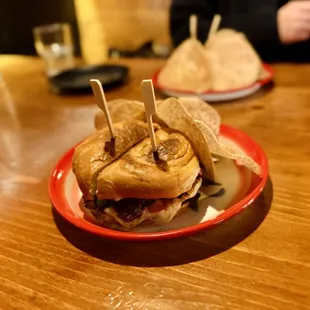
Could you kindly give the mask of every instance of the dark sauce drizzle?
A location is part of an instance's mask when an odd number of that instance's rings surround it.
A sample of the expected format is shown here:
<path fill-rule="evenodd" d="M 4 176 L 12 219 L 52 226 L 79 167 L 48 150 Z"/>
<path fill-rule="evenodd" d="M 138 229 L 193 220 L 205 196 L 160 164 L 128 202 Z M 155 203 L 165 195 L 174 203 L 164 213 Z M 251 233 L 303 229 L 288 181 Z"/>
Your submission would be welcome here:
<path fill-rule="evenodd" d="M 111 137 L 110 141 L 107 141 L 104 146 L 104 150 L 105 152 L 109 152 L 110 156 L 115 156 L 115 143 L 116 137 L 112 138 Z"/>

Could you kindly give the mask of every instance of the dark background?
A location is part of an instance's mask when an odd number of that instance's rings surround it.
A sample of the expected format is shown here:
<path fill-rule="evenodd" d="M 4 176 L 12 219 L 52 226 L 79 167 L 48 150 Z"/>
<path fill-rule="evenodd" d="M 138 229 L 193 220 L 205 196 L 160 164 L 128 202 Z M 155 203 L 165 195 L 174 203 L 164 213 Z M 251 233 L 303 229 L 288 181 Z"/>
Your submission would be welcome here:
<path fill-rule="evenodd" d="M 59 22 L 68 22 L 72 27 L 75 45 L 75 53 L 78 57 L 80 54 L 80 49 L 78 29 L 74 4 L 74 0 L 0 0 L 0 54 L 13 54 L 36 55 L 33 37 L 32 28 L 44 24 L 49 24 Z"/>

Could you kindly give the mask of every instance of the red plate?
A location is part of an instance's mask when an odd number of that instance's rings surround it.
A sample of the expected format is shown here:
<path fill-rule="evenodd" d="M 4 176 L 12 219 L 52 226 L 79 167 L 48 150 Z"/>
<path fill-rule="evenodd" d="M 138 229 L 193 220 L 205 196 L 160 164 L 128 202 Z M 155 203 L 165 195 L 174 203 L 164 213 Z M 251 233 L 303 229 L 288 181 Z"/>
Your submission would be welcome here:
<path fill-rule="evenodd" d="M 226 125 L 221 125 L 220 138 L 221 142 L 227 144 L 252 157 L 257 163 L 261 165 L 263 173 L 261 178 L 255 175 L 246 168 L 238 166 L 235 162 L 228 160 L 222 160 L 215 164 L 218 178 L 225 189 L 225 193 L 222 197 L 214 198 L 205 198 L 199 201 L 199 213 L 189 209 L 184 213 L 171 221 L 168 225 L 162 226 L 157 226 L 150 223 L 139 226 L 133 231 L 127 232 L 108 229 L 93 224 L 84 219 L 79 204 L 81 198 L 81 194 L 71 168 L 72 158 L 74 151 L 73 147 L 59 160 L 50 177 L 49 184 L 49 192 L 51 200 L 55 208 L 63 217 L 74 225 L 89 232 L 109 238 L 123 240 L 140 241 L 170 239 L 193 234 L 207 229 L 233 216 L 252 203 L 259 195 L 262 191 L 266 183 L 268 176 L 268 164 L 266 156 L 260 146 L 244 133 Z M 218 190 L 213 187 L 209 187 L 203 191 L 213 192 Z"/>
<path fill-rule="evenodd" d="M 160 84 L 158 80 L 158 76 L 161 70 L 159 70 L 153 75 L 152 80 L 155 87 L 159 89 L 168 96 L 176 97 L 187 96 L 198 96 L 203 100 L 208 102 L 212 102 L 232 100 L 246 97 L 254 93 L 264 86 L 272 81 L 274 75 L 273 71 L 269 65 L 263 64 L 263 68 L 266 74 L 265 78 L 254 83 L 246 87 L 236 89 L 232 89 L 225 91 L 209 91 L 201 93 L 197 93 L 189 91 L 182 90 L 180 89 L 168 88 Z"/>

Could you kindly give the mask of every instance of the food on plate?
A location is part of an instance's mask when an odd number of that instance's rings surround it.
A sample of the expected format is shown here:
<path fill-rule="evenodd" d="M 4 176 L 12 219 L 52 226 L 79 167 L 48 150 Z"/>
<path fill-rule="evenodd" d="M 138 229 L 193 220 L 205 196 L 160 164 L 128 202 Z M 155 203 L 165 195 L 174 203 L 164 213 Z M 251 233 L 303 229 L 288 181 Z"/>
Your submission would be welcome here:
<path fill-rule="evenodd" d="M 212 83 L 211 89 L 215 91 L 222 91 L 241 88 L 252 84 L 258 80 L 262 69 L 262 64 L 260 58 L 244 34 L 230 29 L 221 29 L 208 40 L 205 45 L 207 61 Z"/>
<path fill-rule="evenodd" d="M 183 91 L 200 92 L 210 89 L 210 73 L 207 65 L 205 53 L 203 45 L 197 40 L 192 38 L 186 40 L 178 47 L 176 49 L 167 61 L 165 66 L 160 72 L 158 76 L 158 82 L 162 87 L 172 89 L 182 89 Z"/>
<path fill-rule="evenodd" d="M 210 36 L 203 46 L 198 40 L 192 38 L 185 41 L 176 49 L 168 59 L 165 65 L 158 74 L 157 81 L 160 88 L 173 91 L 188 92 L 199 94 L 206 92 L 229 91 L 249 86 L 256 82 L 265 78 L 269 75 L 263 68 L 261 59 L 251 44 L 243 33 L 230 29 L 222 29 Z"/>

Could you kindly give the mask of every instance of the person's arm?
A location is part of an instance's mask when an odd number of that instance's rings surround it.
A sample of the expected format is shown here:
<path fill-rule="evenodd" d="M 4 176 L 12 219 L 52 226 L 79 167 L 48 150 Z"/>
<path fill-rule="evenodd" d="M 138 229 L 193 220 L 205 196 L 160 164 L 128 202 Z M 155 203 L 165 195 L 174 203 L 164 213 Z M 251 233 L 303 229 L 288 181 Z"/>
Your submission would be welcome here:
<path fill-rule="evenodd" d="M 275 1 L 266 0 L 264 1 L 260 0 L 255 3 L 251 4 L 249 11 L 242 13 L 230 13 L 222 16 L 221 28 L 232 28 L 245 34 L 248 39 L 253 45 L 259 53 L 263 54 L 271 52 L 279 47 L 281 44 L 278 31 L 277 18 L 277 9 Z"/>

